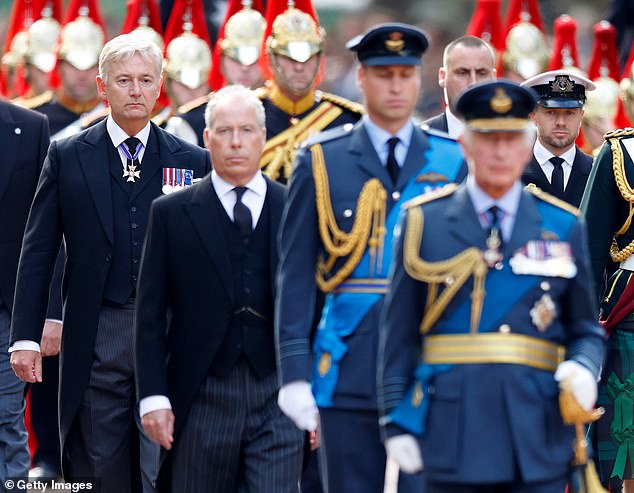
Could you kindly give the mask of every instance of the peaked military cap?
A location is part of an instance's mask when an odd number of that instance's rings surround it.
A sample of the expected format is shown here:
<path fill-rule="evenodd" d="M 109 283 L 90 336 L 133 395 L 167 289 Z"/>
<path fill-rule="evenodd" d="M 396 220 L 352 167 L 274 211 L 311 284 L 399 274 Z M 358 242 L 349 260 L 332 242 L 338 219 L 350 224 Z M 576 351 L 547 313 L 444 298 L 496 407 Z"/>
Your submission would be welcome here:
<path fill-rule="evenodd" d="M 373 27 L 364 33 L 355 37 L 345 44 L 348 49 L 357 53 L 358 58 L 361 63 L 372 66 L 391 65 L 420 65 L 422 55 L 428 47 L 428 39 L 423 31 L 414 26 L 401 23 L 383 23 Z"/>
<path fill-rule="evenodd" d="M 537 93 L 538 99 L 538 105 L 548 108 L 582 108 L 586 101 L 586 96 L 585 92 L 594 90 L 596 86 L 592 81 L 575 71 L 563 69 L 541 73 L 525 81 L 521 85 L 524 87 L 529 87 Z"/>
<path fill-rule="evenodd" d="M 531 126 L 530 113 L 534 110 L 536 103 L 536 95 L 532 90 L 521 86 L 514 82 L 502 79 L 478 84 L 468 88 L 460 94 L 455 104 L 457 113 L 464 119 L 468 128 L 481 132 L 505 131 L 506 132 L 521 131 Z"/>

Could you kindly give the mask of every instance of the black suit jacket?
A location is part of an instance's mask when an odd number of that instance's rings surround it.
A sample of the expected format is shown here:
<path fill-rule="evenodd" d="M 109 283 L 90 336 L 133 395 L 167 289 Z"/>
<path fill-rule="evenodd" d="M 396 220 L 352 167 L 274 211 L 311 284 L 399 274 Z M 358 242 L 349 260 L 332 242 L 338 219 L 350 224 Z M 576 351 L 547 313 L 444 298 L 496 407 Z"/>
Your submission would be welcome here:
<path fill-rule="evenodd" d="M 0 138 L 2 142 L 2 157 L 0 163 L 0 301 L 4 301 L 9 310 L 12 309 L 18 263 L 25 227 L 30 208 L 49 143 L 49 132 L 46 117 L 36 112 L 22 108 L 4 101 L 0 101 Z M 61 316 L 60 297 L 54 317 Z"/>
<path fill-rule="evenodd" d="M 152 206 L 140 271 L 137 295 L 136 341 L 135 348 L 136 375 L 139 399 L 158 394 L 169 396 L 175 416 L 175 437 L 179 434 L 191 403 L 199 390 L 229 326 L 233 311 L 233 279 L 227 242 L 222 235 L 221 214 L 226 214 L 214 199 L 214 192 L 210 175 L 200 183 L 180 193 L 158 199 Z M 272 289 L 275 294 L 275 276 L 278 260 L 276 238 L 284 200 L 284 187 L 266 178 L 270 220 L 270 266 Z"/>
<path fill-rule="evenodd" d="M 541 189 L 571 204 L 576 207 L 579 207 L 586 183 L 592 167 L 593 160 L 592 156 L 585 154 L 576 146 L 576 153 L 569 179 L 563 194 L 557 193 L 553 190 L 551 184 L 533 155 L 532 159 L 525 169 L 522 178 L 522 182 L 526 185 L 533 183 Z"/>
<path fill-rule="evenodd" d="M 113 234 L 114 226 L 109 157 L 111 143 L 104 121 L 70 138 L 52 142 L 46 158 L 28 221 L 19 265 L 11 335 L 11 342 L 18 340 L 40 340 L 49 280 L 63 234 L 67 256 L 63 285 L 64 319 L 64 336 L 62 340 L 60 380 L 60 431 L 63 444 L 78 408 L 88 382 L 93 359 L 93 353 L 104 288 L 113 256 Z M 210 157 L 205 150 L 187 143 L 169 134 L 152 124 L 151 132 L 157 135 L 158 148 L 148 145 L 143 158 L 143 178 L 135 187 L 131 197 L 145 192 L 146 188 L 157 196 L 161 194 L 162 167 L 176 167 L 192 169 L 195 177 L 202 177 L 210 171 Z M 137 210 L 137 217 L 147 216 L 150 210 Z"/>
<path fill-rule="evenodd" d="M 446 113 L 444 110 L 441 114 L 437 115 L 426 120 L 423 123 L 427 125 L 431 128 L 437 130 L 447 133 L 448 131 L 448 125 Z"/>

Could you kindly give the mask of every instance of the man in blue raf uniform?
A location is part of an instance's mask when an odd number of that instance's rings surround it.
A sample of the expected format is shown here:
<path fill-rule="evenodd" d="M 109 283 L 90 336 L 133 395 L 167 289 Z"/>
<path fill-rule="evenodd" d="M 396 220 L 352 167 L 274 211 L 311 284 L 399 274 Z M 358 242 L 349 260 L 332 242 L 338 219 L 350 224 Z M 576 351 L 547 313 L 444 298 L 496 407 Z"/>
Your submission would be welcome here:
<path fill-rule="evenodd" d="M 560 414 L 558 380 L 566 390 L 565 397 L 589 415 L 596 398 L 596 378 L 604 353 L 603 333 L 595 321 L 583 224 L 572 207 L 538 189 L 524 190 L 519 178 L 531 152 L 534 135 L 528 119 L 536 101 L 533 92 L 505 80 L 476 85 L 463 92 L 455 106 L 467 124 L 460 141 L 470 168 L 465 185 L 453 185 L 409 201 L 401 228 L 389 290 L 382 315 L 379 366 L 382 423 L 386 436 L 386 453 L 406 470 L 415 471 L 425 465 L 429 493 L 475 492 L 544 493 L 564 491 L 573 455 L 575 427 L 565 425 Z"/>
<path fill-rule="evenodd" d="M 358 83 L 364 95 L 367 114 L 356 126 L 346 126 L 328 131 L 313 138 L 298 153 L 281 226 L 281 258 L 278 293 L 277 332 L 282 385 L 279 396 L 280 407 L 300 428 L 313 431 L 319 414 L 321 427 L 321 464 L 325 487 L 331 492 L 370 493 L 383 491 L 385 454 L 379 435 L 376 389 L 376 359 L 378 340 L 378 317 L 387 288 L 387 273 L 390 265 L 392 236 L 402 202 L 437 186 L 463 179 L 466 169 L 458 144 L 445 135 L 423 131 L 414 125 L 411 116 L 420 91 L 420 62 L 429 42 L 423 32 L 409 25 L 392 23 L 376 26 L 348 43 L 348 48 L 356 52 L 359 58 Z M 326 294 L 325 306 L 316 333 L 311 333 L 317 289 Z"/>
<path fill-rule="evenodd" d="M 538 95 L 537 106 L 531 117 L 537 129 L 537 139 L 535 143 L 532 157 L 523 174 L 522 181 L 527 184 L 533 183 L 545 191 L 577 207 L 579 206 L 592 165 L 592 157 L 584 153 L 575 143 L 580 130 L 586 96 L 586 91 L 595 90 L 595 84 L 588 79 L 569 70 L 558 70 L 539 74 L 523 82 L 522 86 L 532 88 Z"/>

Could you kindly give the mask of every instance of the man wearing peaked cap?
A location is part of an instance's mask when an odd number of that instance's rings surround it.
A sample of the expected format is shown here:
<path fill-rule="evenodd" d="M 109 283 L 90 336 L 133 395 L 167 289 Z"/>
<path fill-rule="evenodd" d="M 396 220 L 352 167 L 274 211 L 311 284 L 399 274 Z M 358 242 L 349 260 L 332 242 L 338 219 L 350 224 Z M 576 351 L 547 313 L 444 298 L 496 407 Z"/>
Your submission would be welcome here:
<path fill-rule="evenodd" d="M 428 44 L 425 34 L 413 26 L 397 23 L 377 25 L 346 45 L 358 55 L 357 81 L 364 96 L 366 114 L 359 123 L 336 128 L 314 136 L 298 151 L 280 230 L 280 266 L 276 325 L 282 385 L 278 400 L 280 407 L 300 428 L 313 431 L 320 422 L 322 440 L 320 462 L 326 492 L 378 493 L 383 491 L 386 454 L 380 436 L 376 379 L 376 357 L 379 340 L 379 315 L 387 287 L 387 276 L 391 259 L 393 233 L 401 206 L 408 198 L 464 177 L 466 170 L 458 145 L 444 134 L 419 128 L 413 123 L 412 114 L 420 92 L 420 73 L 421 57 Z M 418 471 L 403 463 L 402 487 L 419 493 L 423 487 L 421 475 L 404 474 Z M 325 304 L 316 333 L 312 331 L 316 309 L 314 301 L 318 292 L 325 294 Z"/>
<path fill-rule="evenodd" d="M 533 183 L 543 190 L 577 207 L 579 206 L 592 164 L 592 157 L 582 152 L 575 143 L 580 131 L 584 105 L 586 101 L 586 92 L 596 89 L 594 83 L 576 71 L 563 69 L 539 74 L 523 82 L 522 86 L 529 87 L 537 93 L 537 106 L 531 117 L 537 129 L 537 140 L 534 145 L 533 156 L 522 177 L 522 181 L 526 184 Z"/>
<path fill-rule="evenodd" d="M 584 227 L 571 206 L 537 189 L 524 189 L 519 178 L 531 152 L 534 133 L 529 116 L 536 102 L 533 92 L 507 80 L 478 84 L 464 91 L 456 103 L 456 110 L 467 123 L 459 140 L 470 168 L 466 181 L 415 198 L 405 205 L 386 299 L 381 317 L 383 342 L 379 347 L 379 392 L 383 397 L 383 424 L 388 452 L 400 464 L 424 465 L 429 493 L 548 493 L 563 492 L 572 466 L 575 427 L 564 424 L 559 409 L 558 382 L 567 381 L 562 414 L 577 408 L 581 422 L 590 416 L 596 397 L 596 378 L 604 353 L 602 329 L 596 323 L 585 252 Z M 576 440 L 585 440 L 584 432 L 580 432 Z"/>
<path fill-rule="evenodd" d="M 267 2 L 266 18 L 267 24 L 264 36 L 264 48 L 260 60 L 266 78 L 270 78 L 263 87 L 256 90 L 265 107 L 267 132 L 267 141 L 260 163 L 266 176 L 286 184 L 291 174 L 296 150 L 305 139 L 321 131 L 349 123 L 357 123 L 363 111 L 362 105 L 316 89 L 324 59 L 325 30 L 319 24 L 310 0 Z"/>

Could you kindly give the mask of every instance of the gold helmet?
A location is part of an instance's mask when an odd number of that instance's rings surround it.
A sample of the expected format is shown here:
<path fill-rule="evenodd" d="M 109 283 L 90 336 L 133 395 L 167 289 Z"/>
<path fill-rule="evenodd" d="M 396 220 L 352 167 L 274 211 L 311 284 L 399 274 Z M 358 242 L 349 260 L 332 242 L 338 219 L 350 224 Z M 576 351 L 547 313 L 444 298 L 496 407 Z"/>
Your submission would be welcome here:
<path fill-rule="evenodd" d="M 184 32 L 179 36 L 174 38 L 167 46 L 166 55 L 165 72 L 168 77 L 181 83 L 191 89 L 196 89 L 207 82 L 211 65 L 211 51 L 207 43 L 197 35 L 192 32 L 193 26 L 191 22 L 185 22 L 183 26 Z"/>
<path fill-rule="evenodd" d="M 15 34 L 11 42 L 9 50 L 2 56 L 2 65 L 10 69 L 18 68 L 24 61 L 24 57 L 27 51 L 29 34 L 28 35 L 28 30 L 24 30 Z"/>
<path fill-rule="evenodd" d="M 586 93 L 586 101 L 584 107 L 584 111 L 583 120 L 590 121 L 604 119 L 614 120 L 616 115 L 619 95 L 619 85 L 613 78 L 603 76 L 593 81 L 595 85 L 595 90 Z"/>
<path fill-rule="evenodd" d="M 163 52 L 164 49 L 164 44 L 163 37 L 156 30 L 149 26 L 149 16 L 141 16 L 138 20 L 138 26 L 132 32 L 138 34 L 144 38 L 149 40 L 156 44 Z"/>
<path fill-rule="evenodd" d="M 100 53 L 104 45 L 104 34 L 101 27 L 89 17 L 89 11 L 87 7 L 81 7 L 79 10 L 79 17 L 63 26 L 60 37 L 59 59 L 67 62 L 79 70 L 86 70 L 97 65 Z"/>
<path fill-rule="evenodd" d="M 59 22 L 52 17 L 52 8 L 46 7 L 42 12 L 42 17 L 31 25 L 28 31 L 29 32 L 28 45 L 25 55 L 25 62 L 34 66 L 38 69 L 49 74 L 53 70 L 56 61 L 55 48 L 61 29 Z"/>
<path fill-rule="evenodd" d="M 238 61 L 243 65 L 248 66 L 256 62 L 259 58 L 262 39 L 266 26 L 266 22 L 263 16 L 258 11 L 251 8 L 252 4 L 252 0 L 242 0 L 242 9 L 229 18 L 225 25 L 224 37 L 221 41 L 221 46 L 222 54 Z"/>
<path fill-rule="evenodd" d="M 287 10 L 276 17 L 272 25 L 271 33 L 266 42 L 267 50 L 271 53 L 281 55 L 303 64 L 314 55 L 322 51 L 325 38 L 325 30 L 317 24 L 311 15 L 295 7 L 295 2 L 289 0 Z"/>
<path fill-rule="evenodd" d="M 511 28 L 506 39 L 506 48 L 502 56 L 502 61 L 503 67 L 517 73 L 524 79 L 528 79 L 546 70 L 549 59 L 549 53 L 543 33 L 533 24 L 529 22 L 523 21 Z"/>

